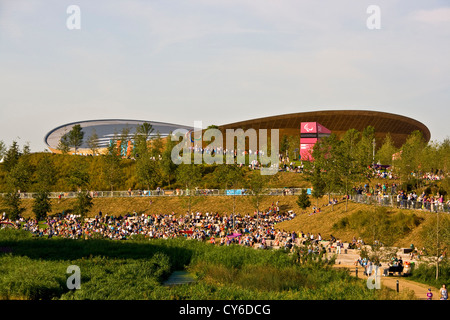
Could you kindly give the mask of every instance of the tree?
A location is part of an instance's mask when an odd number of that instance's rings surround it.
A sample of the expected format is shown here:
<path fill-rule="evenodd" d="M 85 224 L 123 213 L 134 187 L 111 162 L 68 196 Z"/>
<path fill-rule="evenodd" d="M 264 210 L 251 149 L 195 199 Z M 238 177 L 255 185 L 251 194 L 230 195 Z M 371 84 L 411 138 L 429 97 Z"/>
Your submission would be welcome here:
<path fill-rule="evenodd" d="M 52 210 L 51 202 L 49 197 L 50 195 L 50 190 L 56 181 L 55 176 L 55 168 L 53 162 L 47 154 L 38 164 L 36 168 L 36 183 L 37 193 L 33 196 L 35 200 L 34 201 L 32 210 L 37 220 L 42 220 L 46 218 L 48 213 Z"/>
<path fill-rule="evenodd" d="M 128 146 L 130 139 L 129 135 L 130 135 L 131 128 L 130 128 L 127 126 L 122 129 L 119 139 L 120 143 L 120 148 L 119 152 L 122 156 L 123 157 L 128 157 Z"/>
<path fill-rule="evenodd" d="M 336 193 L 341 193 L 345 186 L 344 180 L 348 177 L 348 171 L 343 160 L 343 153 L 342 142 L 338 140 L 336 135 L 332 134 L 332 135 L 326 138 L 327 144 L 326 148 L 330 150 L 326 155 L 326 164 L 328 168 L 324 175 L 325 179 L 325 190 L 328 196 L 329 203 L 331 200 L 331 194 Z M 334 210 L 334 203 L 332 200 L 332 210 Z"/>
<path fill-rule="evenodd" d="M 161 156 L 162 158 L 162 153 L 164 149 L 164 145 L 162 140 L 161 135 L 158 130 L 157 134 L 156 132 L 156 137 L 153 139 L 151 147 L 150 155 L 156 159 L 156 160 L 160 160 Z"/>
<path fill-rule="evenodd" d="M 154 188 L 159 181 L 161 176 L 160 171 L 159 162 L 153 159 L 153 150 L 149 150 L 148 142 L 151 138 L 151 133 L 153 132 L 153 128 L 151 124 L 145 122 L 141 125 L 137 127 L 135 136 L 134 140 L 136 144 L 136 173 L 139 180 L 142 184 L 146 185 L 149 191 Z"/>
<path fill-rule="evenodd" d="M 400 149 L 399 155 L 393 162 L 394 166 L 394 170 L 399 177 L 402 182 L 408 182 L 412 177 L 411 173 L 415 173 L 420 175 L 423 151 L 426 146 L 426 143 L 421 132 L 417 130 L 411 133 L 408 137 L 406 141 Z"/>
<path fill-rule="evenodd" d="M 17 220 L 20 216 L 20 214 L 26 209 L 21 206 L 21 203 L 20 194 L 14 190 L 10 190 L 4 195 L 3 199 L 3 203 L 7 208 L 6 212 L 9 219 L 13 220 Z"/>
<path fill-rule="evenodd" d="M 299 139 L 300 139 L 298 135 L 288 136 L 289 147 L 288 150 L 288 154 L 291 160 L 298 160 L 299 158 Z"/>
<path fill-rule="evenodd" d="M 153 127 L 150 123 L 146 122 L 145 122 L 138 126 L 137 125 L 136 131 L 134 135 L 134 143 L 135 147 L 133 152 L 135 157 L 137 158 L 144 154 L 148 153 L 148 141 L 151 140 L 151 135 L 154 131 Z"/>
<path fill-rule="evenodd" d="M 21 158 L 21 154 L 18 150 L 17 144 L 14 141 L 11 147 L 7 152 L 5 157 L 6 161 L 5 166 L 7 171 L 6 180 L 6 186 L 7 192 L 3 198 L 3 202 L 6 206 L 8 215 L 12 220 L 16 220 L 25 209 L 21 206 L 20 190 L 28 189 L 31 183 L 32 167 L 26 158 Z"/>
<path fill-rule="evenodd" d="M 72 127 L 72 129 L 68 132 L 67 137 L 69 146 L 70 146 L 74 148 L 75 154 L 77 153 L 78 149 L 82 145 L 84 136 L 84 132 L 82 131 L 82 127 L 78 124 L 77 124 Z"/>
<path fill-rule="evenodd" d="M 176 145 L 174 141 L 171 140 L 170 135 L 166 138 L 165 143 L 164 151 L 162 153 L 162 158 L 160 162 L 160 166 L 163 176 L 167 179 L 167 183 L 169 186 L 171 182 L 171 178 L 174 177 L 178 166 L 172 161 L 171 154 L 173 147 Z"/>
<path fill-rule="evenodd" d="M 7 183 L 10 187 L 12 189 L 18 192 L 19 191 L 28 190 L 32 182 L 32 175 L 33 169 L 28 160 L 26 159 L 20 159 L 18 163 L 13 167 L 9 173 L 6 178 Z"/>
<path fill-rule="evenodd" d="M 22 155 L 19 149 L 18 143 L 15 141 L 13 141 L 9 149 L 5 152 L 3 160 L 3 166 L 6 172 L 11 172 L 11 171 L 16 165 L 19 161 L 19 159 Z"/>
<path fill-rule="evenodd" d="M 259 224 L 260 209 L 260 205 L 267 187 L 267 176 L 265 175 L 261 175 L 260 172 L 255 170 L 256 171 L 253 171 L 248 182 L 249 187 L 251 192 L 251 196 L 250 198 L 253 205 L 257 212 L 257 223 Z"/>
<path fill-rule="evenodd" d="M 304 174 L 305 180 L 311 184 L 311 196 L 316 199 L 316 206 L 318 207 L 319 203 L 319 199 L 325 194 L 325 182 L 322 176 L 322 169 L 318 162 L 314 161 L 304 161 Z M 318 152 L 316 151 L 316 157 Z M 313 151 L 316 146 L 314 146 Z"/>
<path fill-rule="evenodd" d="M 449 140 L 445 141 L 441 144 L 437 142 L 432 141 L 425 145 L 425 147 L 423 148 L 420 160 L 420 171 L 425 172 L 430 172 L 440 174 L 448 172 L 448 167 L 449 155 L 448 153 L 449 149 L 445 150 L 450 146 L 447 145 Z"/>
<path fill-rule="evenodd" d="M 49 198 L 49 192 L 45 191 L 42 190 L 33 195 L 34 199 L 35 199 L 32 208 L 32 210 L 35 215 L 35 217 L 38 221 L 46 219 L 48 212 L 51 212 L 52 208 L 50 199 Z"/>
<path fill-rule="evenodd" d="M 304 210 L 309 207 L 311 206 L 311 202 L 309 198 L 309 196 L 306 189 L 302 189 L 302 191 L 300 195 L 298 196 L 297 200 L 297 204 L 300 208 Z"/>
<path fill-rule="evenodd" d="M 23 147 L 22 151 L 22 155 L 29 155 L 31 153 L 31 149 L 29 141 L 28 143 L 27 141 Z"/>
<path fill-rule="evenodd" d="M 154 160 L 150 158 L 149 154 L 140 157 L 136 162 L 136 173 L 140 182 L 146 186 L 147 186 L 148 190 L 152 190 L 160 180 L 160 170 L 158 161 Z"/>
<path fill-rule="evenodd" d="M 31 179 L 32 169 L 30 165 L 26 159 L 18 159 L 17 162 L 7 175 L 6 178 L 6 185 L 7 191 L 3 199 L 3 203 L 8 207 L 7 212 L 10 219 L 14 220 L 18 219 L 20 215 L 25 209 L 21 206 L 20 190 L 28 189 Z M 13 156 L 10 160 L 14 158 Z"/>
<path fill-rule="evenodd" d="M 59 141 L 57 148 L 62 154 L 66 154 L 70 152 L 70 144 L 68 135 L 67 133 L 63 135 L 62 135 Z"/>
<path fill-rule="evenodd" d="M 289 145 L 289 139 L 287 135 L 283 135 L 280 144 L 280 154 L 287 155 L 288 155 Z"/>
<path fill-rule="evenodd" d="M 93 205 L 92 199 L 89 194 L 88 192 L 78 192 L 75 204 L 73 208 L 73 213 L 80 216 L 80 217 L 85 218 L 90 209 Z"/>
<path fill-rule="evenodd" d="M 342 184 L 345 191 L 346 201 L 345 212 L 348 208 L 348 197 L 349 191 L 353 186 L 361 177 L 363 173 L 362 169 L 358 163 L 356 156 L 356 152 L 358 144 L 360 140 L 360 134 L 358 130 L 354 129 L 350 129 L 344 134 L 340 148 L 337 160 L 338 164 L 342 178 Z"/>
<path fill-rule="evenodd" d="M 450 171 L 450 138 L 446 138 L 439 146 L 438 151 L 438 157 L 437 157 L 440 161 L 440 168 L 443 172 L 444 174 L 448 174 Z"/>
<path fill-rule="evenodd" d="M 56 183 L 56 169 L 54 163 L 49 155 L 45 155 L 38 163 L 36 167 L 35 174 L 35 182 L 34 184 L 37 191 L 41 190 L 46 191 L 50 191 L 52 186 Z"/>
<path fill-rule="evenodd" d="M 385 138 L 382 145 L 378 150 L 376 154 L 376 159 L 383 165 L 392 165 L 393 160 L 392 160 L 394 153 L 395 155 L 398 151 L 399 150 L 395 147 L 394 142 L 389 132 L 385 137 Z"/>
<path fill-rule="evenodd" d="M 242 186 L 244 179 L 244 175 L 241 168 L 237 166 L 233 165 L 226 164 L 222 164 L 217 167 L 215 171 L 214 171 L 216 179 L 221 182 L 226 191 L 230 187 L 234 189 Z M 233 226 L 235 225 L 236 205 L 236 192 L 233 192 Z"/>
<path fill-rule="evenodd" d="M 102 175 L 105 181 L 110 188 L 111 192 L 113 191 L 115 185 L 119 184 L 122 180 L 123 175 L 122 171 L 121 158 L 117 149 L 117 143 L 114 141 L 112 141 L 109 146 L 105 155 L 102 156 Z"/>
<path fill-rule="evenodd" d="M 70 162 L 70 166 L 66 176 L 66 180 L 68 184 L 72 190 L 81 190 L 89 185 L 90 178 L 88 170 L 88 164 L 85 157 L 77 156 Z"/>
<path fill-rule="evenodd" d="M 421 236 L 424 241 L 424 247 L 426 251 L 434 258 L 436 267 L 436 281 L 439 276 L 439 263 L 442 257 L 450 246 L 450 218 L 446 215 L 441 215 L 436 211 L 436 215 L 429 220 L 422 228 Z"/>
<path fill-rule="evenodd" d="M 363 171 L 364 176 L 370 181 L 370 177 L 371 171 L 370 167 L 374 164 L 375 161 L 374 156 L 375 130 L 374 126 L 367 126 L 361 134 L 361 138 L 357 144 L 356 158 L 358 165 Z"/>
<path fill-rule="evenodd" d="M 90 136 L 89 136 L 87 140 L 87 144 L 89 147 L 93 155 L 95 155 L 98 153 L 99 145 L 98 140 L 99 138 L 97 133 L 96 132 L 95 127 L 94 130 L 93 128 Z"/>
<path fill-rule="evenodd" d="M 328 194 L 329 200 L 330 200 L 331 193 L 338 192 L 342 189 L 342 180 L 343 176 L 340 151 L 341 152 L 340 143 L 336 135 L 332 134 L 330 136 L 320 139 L 315 145 L 313 149 L 312 155 L 314 159 L 314 168 L 313 174 L 310 178 L 310 181 L 313 182 L 313 191 L 320 193 L 318 194 L 313 194 L 318 196 L 322 193 Z"/>
<path fill-rule="evenodd" d="M 0 140 L 0 160 L 4 158 L 3 157 L 5 156 L 6 151 L 6 147 L 3 141 Z"/>
<path fill-rule="evenodd" d="M 146 139 L 144 140 L 146 141 L 151 139 L 151 134 L 152 134 L 154 130 L 153 126 L 149 123 L 148 122 L 144 122 L 139 126 L 137 127 L 136 132 L 138 135 Z"/>
<path fill-rule="evenodd" d="M 192 189 L 196 187 L 201 181 L 202 174 L 199 165 L 193 164 L 183 164 L 185 163 L 179 165 L 176 172 L 177 180 L 180 183 L 185 186 L 186 190 L 186 196 L 188 196 L 188 209 L 191 213 L 192 197 L 193 191 Z"/>

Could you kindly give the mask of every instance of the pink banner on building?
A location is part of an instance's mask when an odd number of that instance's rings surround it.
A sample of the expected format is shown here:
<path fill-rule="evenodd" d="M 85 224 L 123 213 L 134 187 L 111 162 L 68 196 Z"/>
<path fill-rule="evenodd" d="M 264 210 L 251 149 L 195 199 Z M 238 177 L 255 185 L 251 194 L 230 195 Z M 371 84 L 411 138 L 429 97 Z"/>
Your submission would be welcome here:
<path fill-rule="evenodd" d="M 301 160 L 313 160 L 312 153 L 314 145 L 313 143 L 311 144 L 302 144 L 304 143 L 300 144 L 300 152 Z"/>
<path fill-rule="evenodd" d="M 311 154 L 314 146 L 320 138 L 330 135 L 331 131 L 322 125 L 316 122 L 301 122 L 300 135 L 300 154 L 301 160 L 309 161 L 314 160 Z"/>
<path fill-rule="evenodd" d="M 315 144 L 318 140 L 318 138 L 301 138 L 301 144 Z"/>
<path fill-rule="evenodd" d="M 317 133 L 317 122 L 302 122 L 301 125 L 301 133 Z"/>

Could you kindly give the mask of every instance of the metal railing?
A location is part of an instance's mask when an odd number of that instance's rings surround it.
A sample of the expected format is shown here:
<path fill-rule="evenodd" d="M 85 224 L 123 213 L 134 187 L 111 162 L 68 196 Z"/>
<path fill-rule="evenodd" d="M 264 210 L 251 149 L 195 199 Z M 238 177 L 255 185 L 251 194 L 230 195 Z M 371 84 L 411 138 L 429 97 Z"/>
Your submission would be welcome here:
<path fill-rule="evenodd" d="M 235 195 L 242 196 L 252 195 L 253 194 L 252 190 L 246 189 L 191 189 L 193 190 L 185 189 L 174 189 L 166 190 L 163 189 L 159 190 L 141 190 L 119 191 L 87 191 L 92 198 L 129 197 L 157 197 L 180 196 L 186 196 L 190 195 L 199 196 L 231 196 Z M 261 193 L 264 195 L 272 195 L 276 196 L 291 195 L 300 195 L 302 191 L 302 188 L 269 188 L 271 189 L 266 189 Z M 65 199 L 76 198 L 79 192 L 75 191 L 68 192 L 49 192 L 49 198 L 56 199 Z M 34 199 L 34 196 L 38 193 L 26 192 L 20 192 L 18 196 L 22 199 Z M 3 197 L 7 194 L 3 193 L 0 197 Z"/>
<path fill-rule="evenodd" d="M 355 195 L 351 195 L 350 199 L 355 202 L 367 204 L 385 206 L 399 208 L 403 209 L 420 210 L 432 212 L 443 212 L 450 213 L 450 204 L 442 202 L 441 204 L 438 200 L 432 202 L 417 200 L 400 199 L 395 195 L 374 195 L 359 194 Z"/>

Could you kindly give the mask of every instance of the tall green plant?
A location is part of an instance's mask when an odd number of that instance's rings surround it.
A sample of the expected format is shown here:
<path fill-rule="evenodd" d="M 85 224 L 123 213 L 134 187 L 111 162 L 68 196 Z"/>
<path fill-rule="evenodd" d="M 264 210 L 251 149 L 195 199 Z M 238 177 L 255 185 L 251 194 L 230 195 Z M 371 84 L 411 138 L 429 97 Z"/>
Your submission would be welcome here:
<path fill-rule="evenodd" d="M 90 209 L 93 205 L 92 199 L 88 192 L 83 192 L 81 191 L 77 193 L 76 201 L 73 207 L 73 213 L 82 217 L 82 218 L 86 217 L 86 215 L 89 211 Z"/>
<path fill-rule="evenodd" d="M 46 155 L 38 164 L 36 168 L 36 186 L 37 192 L 34 196 L 35 200 L 34 201 L 32 210 L 37 220 L 42 220 L 46 218 L 48 213 L 52 210 L 51 202 L 49 197 L 51 188 L 55 182 L 55 174 L 56 172 L 53 161 L 51 160 L 50 156 Z"/>
<path fill-rule="evenodd" d="M 194 191 L 193 189 L 199 185 L 201 181 L 202 173 L 199 165 L 193 164 L 180 164 L 177 169 L 177 174 L 176 174 L 178 182 L 185 186 L 186 190 L 186 196 L 188 196 L 188 209 L 191 213 L 192 198 Z"/>
<path fill-rule="evenodd" d="M 298 197 L 296 202 L 299 207 L 304 210 L 309 207 L 311 206 L 311 202 L 309 198 L 309 196 L 306 189 L 302 189 L 302 191 L 300 195 Z"/>
<path fill-rule="evenodd" d="M 70 146 L 74 148 L 75 153 L 77 153 L 78 149 L 82 146 L 84 137 L 84 133 L 82 129 L 81 125 L 77 124 L 72 127 L 72 129 L 68 132 L 67 137 L 69 145 Z"/>

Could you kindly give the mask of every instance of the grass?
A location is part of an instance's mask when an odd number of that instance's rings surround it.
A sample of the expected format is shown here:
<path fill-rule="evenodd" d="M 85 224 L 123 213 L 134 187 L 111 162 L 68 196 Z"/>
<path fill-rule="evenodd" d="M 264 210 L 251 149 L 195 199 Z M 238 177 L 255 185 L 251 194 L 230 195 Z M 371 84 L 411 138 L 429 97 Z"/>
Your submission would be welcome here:
<path fill-rule="evenodd" d="M 446 263 L 440 263 L 439 268 L 439 275 L 437 280 L 436 277 L 436 264 L 425 265 L 427 264 L 420 265 L 415 269 L 411 277 L 411 281 L 412 280 L 433 286 L 439 289 L 444 283 L 448 285 L 450 281 L 450 266 L 448 262 Z"/>
<path fill-rule="evenodd" d="M 333 269 L 324 265 L 309 263 L 300 265 L 293 260 L 293 256 L 282 250 L 258 250 L 237 246 L 222 247 L 196 241 L 180 239 L 143 241 L 79 240 L 51 239 L 32 239 L 4 234 L 1 230 L 0 247 L 9 247 L 11 252 L 0 254 L 0 299 L 44 299 L 139 300 L 144 299 L 171 300 L 175 299 L 206 300 L 222 299 L 271 300 L 349 299 L 353 300 L 380 299 L 387 293 L 377 290 L 368 290 L 363 280 L 352 277 L 347 271 Z M 169 287 L 162 285 L 172 271 L 187 269 L 198 280 L 192 284 Z M 78 265 L 81 271 L 81 290 L 68 290 L 66 284 L 68 276 L 66 272 L 68 265 Z"/>
<path fill-rule="evenodd" d="M 116 216 L 128 214 L 135 212 L 139 214 L 169 214 L 173 212 L 178 215 L 184 215 L 188 210 L 185 199 L 175 196 L 173 197 L 134 197 L 112 198 L 94 198 L 92 207 L 87 215 L 91 217 L 96 215 L 101 211 L 103 215 L 107 214 Z M 192 207 L 192 211 L 211 212 L 222 214 L 231 214 L 233 211 L 233 197 L 229 196 L 198 196 L 196 202 Z M 297 211 L 296 196 L 267 196 L 261 201 L 260 210 L 271 208 L 272 203 L 279 201 L 280 206 L 280 210 L 285 211 L 292 210 Z M 63 199 L 59 201 L 56 199 L 52 199 L 52 212 L 48 215 L 53 215 L 61 213 L 70 213 L 76 199 Z M 250 196 L 236 196 L 236 213 L 247 214 L 252 214 L 255 210 Z M 33 200 L 24 199 L 22 203 L 25 210 L 22 215 L 25 217 L 34 217 L 32 210 Z"/>
<path fill-rule="evenodd" d="M 351 228 L 335 228 L 346 219 L 351 219 L 355 220 L 359 212 L 373 213 L 375 209 L 374 206 L 364 204 L 354 203 L 349 201 L 347 210 L 345 210 L 345 202 L 339 203 L 332 208 L 331 206 L 322 207 L 322 212 L 311 215 L 311 210 L 306 210 L 299 213 L 295 219 L 278 224 L 277 228 L 288 231 L 305 232 L 316 234 L 320 233 L 325 240 L 332 235 L 346 242 L 350 241 L 354 237 L 358 238 L 361 234 L 362 230 L 357 227 Z M 410 247 L 411 242 L 417 247 L 424 246 L 420 234 L 423 226 L 428 219 L 432 218 L 433 214 L 426 211 L 391 208 L 387 208 L 387 212 L 394 217 L 397 221 L 399 228 L 404 228 L 403 222 L 408 222 L 408 230 L 399 234 L 392 245 L 399 247 Z M 321 202 L 322 206 L 326 201 L 326 196 Z M 366 242 L 372 239 L 365 239 Z"/>

